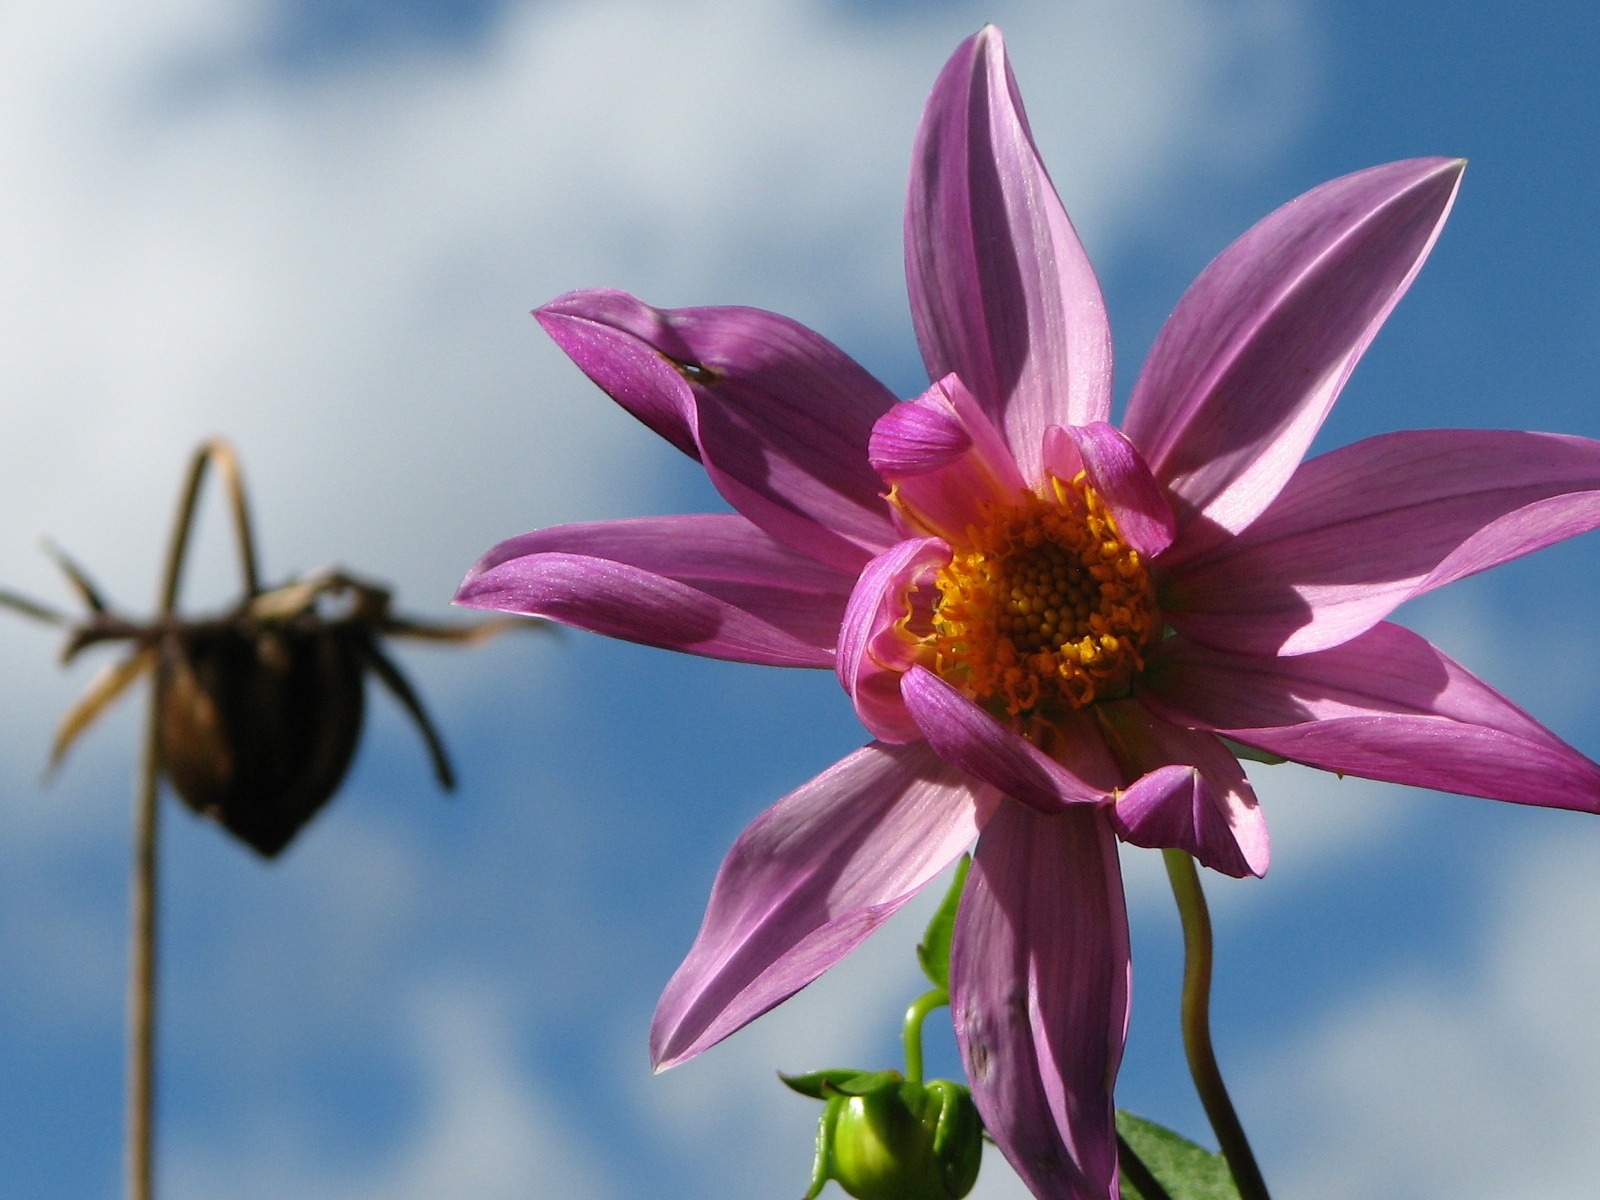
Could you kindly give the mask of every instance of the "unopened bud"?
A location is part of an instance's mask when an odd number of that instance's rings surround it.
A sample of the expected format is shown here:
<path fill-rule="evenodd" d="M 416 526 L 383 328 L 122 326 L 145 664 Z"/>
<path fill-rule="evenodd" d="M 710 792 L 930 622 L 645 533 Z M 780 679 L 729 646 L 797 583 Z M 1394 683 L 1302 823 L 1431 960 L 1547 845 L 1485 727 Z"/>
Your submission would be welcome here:
<path fill-rule="evenodd" d="M 950 1081 L 936 1080 L 924 1085 L 904 1081 L 846 1101 L 835 1124 L 832 1173 L 845 1191 L 858 1200 L 961 1200 L 973 1187 L 979 1171 L 982 1151 L 982 1126 L 968 1089 Z"/>
<path fill-rule="evenodd" d="M 818 1156 L 809 1197 L 816 1196 L 827 1179 L 834 1179 L 855 1200 L 960 1200 L 972 1190 L 981 1166 L 983 1125 L 967 1088 L 949 1080 L 935 1080 L 925 1084 L 906 1081 L 896 1072 L 863 1073 L 830 1071 L 784 1080 L 792 1089 L 827 1100 L 818 1135 Z"/>

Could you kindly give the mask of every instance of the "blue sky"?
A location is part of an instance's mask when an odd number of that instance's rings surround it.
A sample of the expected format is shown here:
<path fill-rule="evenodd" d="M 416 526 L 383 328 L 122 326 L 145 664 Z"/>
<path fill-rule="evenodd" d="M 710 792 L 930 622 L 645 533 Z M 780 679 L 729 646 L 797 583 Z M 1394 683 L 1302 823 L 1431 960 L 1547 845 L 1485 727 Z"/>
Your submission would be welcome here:
<path fill-rule="evenodd" d="M 269 577 L 337 562 L 397 584 L 404 607 L 437 617 L 473 558 L 499 538 L 558 521 L 701 509 L 717 503 L 695 468 L 612 407 L 541 336 L 526 310 L 572 286 L 623 286 L 658 304 L 741 303 L 776 308 L 821 329 L 908 396 L 924 386 L 905 311 L 898 233 L 910 144 L 923 97 L 952 47 L 987 19 L 1003 26 L 1041 148 L 1102 276 L 1117 341 L 1119 396 L 1180 292 L 1213 254 L 1271 208 L 1327 178 L 1392 158 L 1449 153 L 1472 161 L 1435 253 L 1350 382 L 1320 447 L 1403 426 L 1515 426 L 1600 436 L 1600 165 L 1600 30 L 1587 6 L 1214 0 L 916 5 L 838 0 L 409 4 L 84 0 L 17 18 L 1 43 L 0 370 L 9 435 L 0 446 L 0 580 L 44 598 L 65 595 L 36 542 L 53 537 L 135 612 L 148 602 L 183 461 L 200 437 L 225 432 L 244 454 Z M 716 862 L 747 819 L 864 739 L 834 679 L 692 660 L 570 633 L 456 653 L 400 648 L 456 754 L 462 789 L 441 800 L 407 723 L 374 693 L 366 743 L 342 795 L 280 862 L 267 867 L 173 805 L 167 809 L 161 1168 L 164 1197 L 754 1197 L 803 1191 L 814 1108 L 777 1087 L 773 1070 L 893 1062 L 896 1014 L 915 991 L 916 909 L 816 986 L 697 1061 L 652 1078 L 643 1045 L 654 998 L 694 935 Z M 1588 1018 L 1600 981 L 1600 825 L 1589 819 L 1282 769 L 1256 772 L 1276 851 L 1265 882 L 1212 882 L 1220 945 L 1216 999 L 1219 1048 L 1270 1179 L 1284 1196 L 1460 1198 L 1584 1194 L 1600 1170 L 1600 1038 Z M 55 672 L 50 633 L 12 620 L 0 626 L 0 1030 L 0 1181 L 17 1198 L 108 1197 L 118 1192 L 127 820 L 136 705 L 98 727 L 47 789 L 37 782 L 52 724 L 93 671 Z M 1591 755 L 1600 755 L 1592 610 L 1600 547 L 1591 537 L 1449 589 L 1401 615 Z M 1176 924 L 1152 854 L 1126 855 L 1135 937 L 1135 1017 L 1119 1097 L 1126 1106 L 1203 1136 L 1176 1045 Z M 202 531 L 194 606 L 228 595 L 230 553 L 214 517 Z M 994 1155 L 976 1194 L 994 1200 L 1023 1194 Z"/>

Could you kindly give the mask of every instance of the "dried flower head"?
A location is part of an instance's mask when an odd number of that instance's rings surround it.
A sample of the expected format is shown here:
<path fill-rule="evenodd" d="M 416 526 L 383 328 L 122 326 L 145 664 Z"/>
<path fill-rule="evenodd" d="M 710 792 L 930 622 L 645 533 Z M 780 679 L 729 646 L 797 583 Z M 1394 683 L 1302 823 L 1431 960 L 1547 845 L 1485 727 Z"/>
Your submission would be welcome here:
<path fill-rule="evenodd" d="M 20 596 L 0 592 L 0 604 L 71 630 L 62 658 L 68 663 L 87 647 L 111 640 L 131 643 L 131 653 L 102 672 L 61 722 L 51 752 L 51 768 L 57 766 L 80 734 L 138 678 L 153 673 L 157 711 L 156 748 L 159 769 L 187 807 L 216 821 L 267 858 L 277 855 L 336 791 L 353 759 L 364 717 L 365 678 L 370 671 L 400 703 L 419 729 L 441 788 L 453 789 L 454 775 L 438 732 L 411 685 L 381 646 L 384 635 L 464 642 L 493 635 L 509 623 L 497 621 L 467 626 L 430 624 L 393 614 L 388 589 L 338 569 L 322 570 L 265 591 L 257 580 L 253 539 L 236 458 L 226 443 L 210 442 L 196 453 L 180 506 L 160 615 L 148 622 L 135 622 L 111 610 L 84 571 L 58 551 L 51 551 L 88 611 L 78 620 Z M 215 616 L 188 620 L 174 610 L 194 504 L 208 463 L 215 463 L 229 485 L 245 591 L 233 607 Z"/>

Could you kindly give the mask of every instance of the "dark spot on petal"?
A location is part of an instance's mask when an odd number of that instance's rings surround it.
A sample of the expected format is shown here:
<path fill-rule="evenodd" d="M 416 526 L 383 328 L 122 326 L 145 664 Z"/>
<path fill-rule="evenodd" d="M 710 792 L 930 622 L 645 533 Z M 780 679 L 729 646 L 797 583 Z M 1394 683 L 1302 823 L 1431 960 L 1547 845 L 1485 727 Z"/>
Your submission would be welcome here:
<path fill-rule="evenodd" d="M 664 355 L 668 362 L 690 383 L 705 386 L 710 386 L 716 383 L 721 377 L 717 371 L 699 363 L 677 359 L 670 356 Z"/>
<path fill-rule="evenodd" d="M 986 1045 L 969 1041 L 968 1048 L 969 1061 L 967 1065 L 972 1078 L 976 1082 L 986 1081 L 989 1075 L 992 1060 L 990 1050 Z"/>

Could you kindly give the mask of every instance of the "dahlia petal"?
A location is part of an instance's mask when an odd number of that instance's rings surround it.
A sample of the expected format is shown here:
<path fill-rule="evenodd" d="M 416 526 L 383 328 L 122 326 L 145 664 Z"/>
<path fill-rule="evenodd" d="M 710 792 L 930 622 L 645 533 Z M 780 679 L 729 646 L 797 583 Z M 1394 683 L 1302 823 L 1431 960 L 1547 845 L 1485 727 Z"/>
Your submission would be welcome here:
<path fill-rule="evenodd" d="M 765 665 L 826 668 L 833 665 L 833 653 L 697 587 L 629 564 L 581 554 L 546 552 L 515 558 L 483 571 L 464 583 L 455 600 L 464 606 L 539 616 L 615 638 L 711 657 Z"/>
<path fill-rule="evenodd" d="M 1179 632 L 1213 646 L 1255 654 L 1298 654 L 1332 647 L 1370 628 L 1404 602 L 1437 587 L 1600 525 L 1600 442 L 1562 435 L 1486 430 L 1428 430 L 1396 432 L 1358 442 L 1305 462 L 1254 524 L 1210 553 L 1169 567 L 1162 606 Z"/>
<path fill-rule="evenodd" d="M 1045 465 L 1057 478 L 1071 480 L 1081 468 L 1116 520 L 1118 533 L 1148 561 L 1171 546 L 1175 532 L 1175 520 L 1169 502 L 1136 447 L 1121 433 L 1103 421 L 1081 426 L 1053 426 L 1045 433 Z"/>
<path fill-rule="evenodd" d="M 585 291 L 565 295 L 536 312 L 542 325 L 588 375 L 622 405 L 681 448 L 698 454 L 715 486 L 729 503 L 781 542 L 841 569 L 855 568 L 893 540 L 892 527 L 865 450 L 874 422 L 895 403 L 894 395 L 828 340 L 785 317 L 749 308 L 654 309 L 619 291 Z"/>
<path fill-rule="evenodd" d="M 1155 476 L 1175 495 L 1180 529 L 1202 516 L 1198 527 L 1179 536 L 1203 540 L 1245 528 L 1272 500 L 1299 463 L 1359 357 L 1421 266 L 1452 204 L 1464 164 L 1461 160 L 1416 159 L 1369 169 L 1326 183 L 1270 214 L 1216 258 L 1193 284 L 1165 325 L 1134 388 L 1123 429 L 1142 450 Z"/>
<path fill-rule="evenodd" d="M 1014 502 L 1026 485 L 1003 439 L 957 376 L 949 375 L 913 401 L 897 405 L 874 426 L 868 457 L 884 481 L 892 487 L 896 509 L 915 528 L 949 540 L 959 538 L 981 517 L 983 505 Z"/>
<path fill-rule="evenodd" d="M 462 603 L 472 603 L 472 586 L 484 573 L 500 568 L 501 584 L 525 570 L 538 573 L 537 563 L 518 568 L 510 564 L 545 553 L 567 553 L 621 563 L 680 582 L 747 613 L 830 654 L 834 648 L 846 604 L 855 579 L 784 547 L 738 514 L 697 514 L 573 524 L 541 530 L 499 543 L 470 570 L 463 585 Z"/>
<path fill-rule="evenodd" d="M 624 292 L 608 289 L 591 289 L 565 294 L 534 312 L 534 317 L 569 358 L 596 384 L 636 418 L 691 457 L 700 458 L 694 431 L 693 396 L 677 362 L 690 361 L 690 351 L 673 337 L 671 327 L 657 318 L 658 314 Z"/>
<path fill-rule="evenodd" d="M 1099 810 L 1078 805 L 1049 817 L 1019 803 L 1005 802 L 984 829 L 957 914 L 951 953 L 951 1011 L 959 1049 L 984 1126 L 1034 1195 L 1045 1200 L 1108 1200 L 1117 1194 L 1117 1157 L 1112 1092 L 1127 1030 L 1130 976 L 1128 930 L 1115 840 Z"/>
<path fill-rule="evenodd" d="M 922 734 L 903 704 L 900 683 L 902 674 L 915 662 L 917 649 L 913 635 L 902 628 L 914 600 L 913 593 L 929 574 L 950 562 L 949 546 L 935 537 L 903 541 L 868 563 L 849 599 L 841 625 L 835 668 L 841 683 L 851 698 L 861 721 L 874 736 L 888 743 L 921 741 Z"/>
<path fill-rule="evenodd" d="M 1098 804 L 1108 799 L 1108 788 L 1088 782 L 995 719 L 945 681 L 921 666 L 915 666 L 902 677 L 900 691 L 907 711 L 931 747 L 942 759 L 1010 796 L 1045 813 L 1057 813 L 1070 804 Z M 1109 755 L 1100 740 L 1100 753 L 1109 761 Z"/>
<path fill-rule="evenodd" d="M 945 67 L 929 98 L 916 141 L 905 223 L 908 284 L 915 328 L 930 378 L 956 373 L 1003 431 L 1027 480 L 1040 482 L 1042 436 L 1049 424 L 1084 424 L 1110 415 L 1111 339 L 1098 282 L 1033 142 L 999 31 L 989 26 L 963 44 Z"/>
<path fill-rule="evenodd" d="M 1103 706 L 1102 716 L 1130 773 L 1141 776 L 1119 794 L 1111 813 L 1111 825 L 1124 840 L 1143 847 L 1183 849 L 1207 867 L 1236 878 L 1267 873 L 1270 857 L 1268 830 L 1256 796 L 1236 757 L 1212 733 L 1172 725 L 1134 701 Z"/>
<path fill-rule="evenodd" d="M 1241 743 L 1327 770 L 1390 782 L 1538 806 L 1600 812 L 1600 767 L 1556 736 L 1531 716 L 1412 631 L 1384 622 L 1340 647 L 1292 657 L 1253 657 L 1215 650 L 1178 637 L 1158 647 L 1144 676 L 1144 703 L 1169 719 L 1209 728 Z"/>
<path fill-rule="evenodd" d="M 849 952 L 969 845 L 997 802 L 925 748 L 871 744 L 845 758 L 759 816 L 735 842 L 717 875 L 700 934 L 660 999 L 651 1030 L 651 1053 L 658 1070 L 672 1066 L 706 1049 L 793 994 Z"/>
<path fill-rule="evenodd" d="M 931 403 L 913 401 L 896 405 L 876 423 L 869 445 L 869 460 L 881 476 L 921 475 L 960 462 L 973 448 L 973 438 L 952 413 Z"/>

